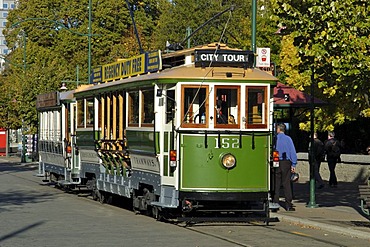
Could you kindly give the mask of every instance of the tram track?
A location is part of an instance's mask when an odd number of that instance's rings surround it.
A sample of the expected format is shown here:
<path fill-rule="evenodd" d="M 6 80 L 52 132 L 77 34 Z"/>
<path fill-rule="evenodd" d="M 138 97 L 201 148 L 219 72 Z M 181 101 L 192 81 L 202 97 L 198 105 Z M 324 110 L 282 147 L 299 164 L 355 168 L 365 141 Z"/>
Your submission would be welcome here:
<path fill-rule="evenodd" d="M 270 225 L 266 226 L 265 223 L 259 222 L 237 223 L 222 222 L 222 223 L 213 222 L 209 224 L 205 223 L 201 223 L 190 226 L 183 223 L 172 224 L 192 232 L 193 232 L 225 242 L 235 246 L 247 247 L 254 246 L 260 246 L 246 243 L 238 234 L 232 234 L 237 233 L 248 236 L 249 231 L 247 227 L 251 226 L 255 227 L 262 228 L 264 233 L 267 231 L 271 233 L 276 232 L 280 233 L 284 235 L 293 236 L 299 239 L 304 239 L 303 242 L 314 241 L 321 243 L 325 246 L 349 246 L 332 241 L 323 239 L 304 232 L 300 232 L 299 229 L 291 230 L 285 230 L 274 225 Z M 3 167 L 1 174 L 12 176 L 25 181 L 42 186 L 42 184 L 37 179 L 32 177 L 30 178 L 22 171 L 30 173 L 36 169 L 23 167 L 17 164 L 11 165 L 2 163 Z M 67 194 L 75 195 L 79 198 L 92 202 L 94 202 L 91 196 L 81 195 L 76 189 Z M 58 196 L 63 196 L 67 192 L 50 186 L 43 186 L 43 187 L 52 189 L 60 192 Z M 117 205 L 113 205 L 107 204 L 106 206 L 119 207 L 116 209 L 124 209 L 128 210 L 130 209 Z"/>
<path fill-rule="evenodd" d="M 347 245 L 340 244 L 336 242 L 331 241 L 316 237 L 302 232 L 280 229 L 276 227 L 270 225 L 268 226 L 263 223 L 256 222 L 240 223 L 227 223 L 223 222 L 223 223 L 219 225 L 215 224 L 200 224 L 203 226 L 202 228 L 194 226 L 181 226 L 179 223 L 178 226 L 183 228 L 189 231 L 191 231 L 220 240 L 226 241 L 227 243 L 234 244 L 238 246 L 246 247 L 259 246 L 259 245 L 248 244 L 243 242 L 243 240 L 239 240 L 234 237 L 220 236 L 220 232 L 211 232 L 209 231 L 216 229 L 211 226 L 217 226 L 229 229 L 227 233 L 237 232 L 241 230 L 239 228 L 243 227 L 245 231 L 247 227 L 251 226 L 256 227 L 260 227 L 270 232 L 277 232 L 285 234 L 299 238 L 305 239 L 306 241 L 301 242 L 312 241 L 317 241 L 319 245 L 324 243 L 326 247 L 327 246 L 346 247 Z M 212 227 L 208 230 L 204 230 L 207 226 Z M 286 238 L 289 239 L 289 237 Z"/>

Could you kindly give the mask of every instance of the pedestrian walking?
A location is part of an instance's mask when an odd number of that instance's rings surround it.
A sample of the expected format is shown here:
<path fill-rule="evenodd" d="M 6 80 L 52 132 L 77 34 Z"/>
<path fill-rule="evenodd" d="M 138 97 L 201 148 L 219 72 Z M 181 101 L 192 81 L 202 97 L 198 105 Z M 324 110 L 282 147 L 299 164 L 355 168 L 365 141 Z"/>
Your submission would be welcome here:
<path fill-rule="evenodd" d="M 318 186 L 317 188 L 320 189 L 324 188 L 324 182 L 321 176 L 320 171 L 321 162 L 324 160 L 325 152 L 324 145 L 322 141 L 318 138 L 318 135 L 315 131 L 314 136 L 313 150 L 311 147 L 309 147 L 309 157 L 310 165 L 313 166 L 314 170 L 314 176 Z M 311 150 L 313 152 L 313 154 L 311 154 Z"/>
<path fill-rule="evenodd" d="M 294 173 L 296 168 L 297 162 L 297 157 L 296 150 L 291 137 L 285 134 L 286 127 L 284 123 L 277 124 L 275 142 L 275 150 L 279 152 L 279 167 L 276 168 L 275 177 L 275 193 L 273 199 L 273 205 L 279 205 L 279 199 L 280 195 L 279 191 L 281 186 L 283 186 L 285 201 L 285 207 L 287 211 L 295 211 L 292 202 L 291 177 L 292 173 Z"/>
<path fill-rule="evenodd" d="M 324 146 L 330 174 L 329 181 L 329 186 L 332 187 L 336 188 L 338 183 L 335 171 L 336 165 L 338 161 L 340 158 L 341 153 L 340 142 L 335 138 L 335 134 L 333 131 L 329 131 L 328 134 L 328 138 L 325 142 Z"/>

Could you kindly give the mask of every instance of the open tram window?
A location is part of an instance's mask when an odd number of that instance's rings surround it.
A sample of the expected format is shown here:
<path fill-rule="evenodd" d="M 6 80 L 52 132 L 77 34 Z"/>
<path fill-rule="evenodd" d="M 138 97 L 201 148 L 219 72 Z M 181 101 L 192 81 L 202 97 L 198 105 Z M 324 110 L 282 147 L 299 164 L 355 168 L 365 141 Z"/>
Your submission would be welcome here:
<path fill-rule="evenodd" d="M 173 119 L 175 114 L 174 113 L 176 105 L 175 100 L 175 90 L 167 90 L 165 100 L 166 98 L 166 123 L 170 123 Z"/>
<path fill-rule="evenodd" d="M 92 99 L 87 99 L 86 102 L 86 127 L 93 127 L 94 121 L 94 100 Z"/>
<path fill-rule="evenodd" d="M 238 128 L 239 118 L 240 93 L 240 87 L 236 86 L 216 86 L 215 89 L 215 127 L 226 128 Z"/>
<path fill-rule="evenodd" d="M 266 103 L 267 101 L 267 88 L 265 87 L 247 87 L 247 91 L 246 89 L 247 95 L 247 101 L 246 99 L 247 107 L 246 106 L 247 111 L 246 116 L 247 116 L 246 125 L 247 128 L 267 128 L 267 108 L 268 104 Z"/>
<path fill-rule="evenodd" d="M 139 91 L 135 91 L 133 92 L 129 92 L 128 95 L 128 124 L 132 126 L 138 126 L 139 122 Z"/>
<path fill-rule="evenodd" d="M 154 111 L 154 88 L 150 88 L 152 89 L 148 89 L 142 90 L 142 99 L 141 101 L 143 105 L 142 106 L 142 114 L 141 123 L 147 126 L 150 125 L 154 124 L 154 116 L 155 118 Z"/>
<path fill-rule="evenodd" d="M 80 128 L 84 128 L 84 111 L 85 103 L 84 99 L 82 99 L 77 101 L 77 127 Z"/>
<path fill-rule="evenodd" d="M 183 99 L 181 100 L 182 104 L 182 110 L 181 114 L 182 118 L 182 126 L 187 127 L 205 127 L 208 123 L 207 119 L 209 118 L 209 113 L 207 112 L 208 104 L 208 86 L 191 85 L 187 85 L 182 87 L 182 95 Z"/>
<path fill-rule="evenodd" d="M 93 127 L 94 115 L 94 104 L 93 99 L 82 99 L 77 101 L 77 127 L 80 128 Z"/>

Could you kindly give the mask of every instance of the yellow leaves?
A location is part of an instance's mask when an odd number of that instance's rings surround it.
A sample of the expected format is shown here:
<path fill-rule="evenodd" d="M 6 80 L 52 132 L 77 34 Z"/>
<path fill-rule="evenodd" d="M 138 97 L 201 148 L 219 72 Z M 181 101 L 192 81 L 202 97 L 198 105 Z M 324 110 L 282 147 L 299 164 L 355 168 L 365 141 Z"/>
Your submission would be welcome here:
<path fill-rule="evenodd" d="M 323 88 L 323 94 L 327 95 L 328 97 L 329 98 L 335 96 L 336 92 L 338 88 L 339 87 L 335 85 L 335 86 Z"/>
<path fill-rule="evenodd" d="M 286 83 L 294 87 L 299 90 L 303 90 L 305 86 L 310 85 L 310 73 L 300 73 L 297 67 L 301 64 L 301 60 L 298 54 L 298 50 L 293 44 L 294 39 L 291 35 L 283 36 L 282 45 L 282 49 L 280 54 L 281 62 L 281 67 L 287 75 L 286 79 Z"/>
<path fill-rule="evenodd" d="M 360 113 L 361 116 L 370 118 L 370 108 L 365 108 L 367 109 L 362 110 Z"/>

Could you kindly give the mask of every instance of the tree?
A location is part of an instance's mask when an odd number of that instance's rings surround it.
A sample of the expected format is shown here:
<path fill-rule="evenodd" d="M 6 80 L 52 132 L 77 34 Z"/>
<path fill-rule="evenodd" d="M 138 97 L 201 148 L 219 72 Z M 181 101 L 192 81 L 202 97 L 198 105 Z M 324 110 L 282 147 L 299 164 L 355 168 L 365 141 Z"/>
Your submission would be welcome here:
<path fill-rule="evenodd" d="M 302 74 L 305 79 L 313 70 L 316 86 L 315 95 L 324 95 L 331 106 L 323 109 L 319 116 L 324 123 L 322 129 L 332 129 L 334 124 L 342 124 L 347 120 L 351 120 L 361 116 L 370 117 L 370 104 L 369 100 L 370 88 L 370 54 L 370 8 L 366 0 L 338 0 L 334 1 L 324 0 L 297 1 L 273 0 L 274 20 L 286 27 L 287 32 L 292 39 L 292 43 L 297 49 L 297 54 L 300 62 L 292 65 L 287 62 L 281 62 L 288 81 L 296 79 L 297 73 Z M 307 79 L 295 81 L 295 85 L 306 89 L 312 82 Z M 292 54 L 282 53 L 282 61 L 288 60 Z M 302 125 L 304 129 L 308 125 Z"/>
<path fill-rule="evenodd" d="M 59 90 L 62 80 L 72 81 L 76 79 L 76 68 L 79 67 L 79 80 L 87 82 L 88 78 L 87 72 L 88 44 L 88 1 L 84 0 L 69 1 L 51 0 L 19 0 L 18 8 L 9 12 L 7 26 L 4 31 L 8 47 L 13 51 L 5 58 L 11 63 L 1 76 L 0 86 L 9 89 L 7 94 L 0 94 L 0 102 L 7 102 L 14 100 L 14 104 L 4 104 L 6 109 L 4 114 L 0 114 L 2 127 L 19 128 L 22 124 L 22 120 L 31 131 L 35 131 L 37 124 L 37 115 L 35 106 L 37 94 Z M 92 0 L 92 50 L 91 57 L 93 66 L 114 62 L 117 58 L 125 58 L 139 53 L 137 42 L 132 31 L 132 23 L 125 0 Z M 133 11 L 141 15 L 138 26 L 138 30 L 148 36 L 142 39 L 148 48 L 152 27 L 158 17 L 157 1 L 152 0 L 138 1 L 130 1 L 130 5 Z M 20 120 L 11 122 L 6 118 L 13 113 Z M 77 84 L 72 82 L 67 86 L 73 89 Z M 152 23 L 150 26 L 145 23 Z"/>

